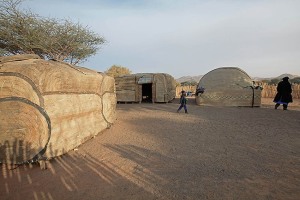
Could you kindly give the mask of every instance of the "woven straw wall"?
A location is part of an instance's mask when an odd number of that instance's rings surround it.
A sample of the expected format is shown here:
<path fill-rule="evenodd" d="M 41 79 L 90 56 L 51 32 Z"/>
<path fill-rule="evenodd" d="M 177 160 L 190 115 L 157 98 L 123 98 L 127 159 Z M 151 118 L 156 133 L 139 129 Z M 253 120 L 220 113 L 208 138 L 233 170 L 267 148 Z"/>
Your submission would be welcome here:
<path fill-rule="evenodd" d="M 118 102 L 141 102 L 142 98 L 142 85 L 137 82 L 142 78 L 149 79 L 152 84 L 152 94 L 153 102 L 168 102 L 175 98 L 176 92 L 176 82 L 174 78 L 168 74 L 162 73 L 137 73 L 139 74 L 134 74 L 117 77 L 115 78 L 116 86 L 116 93 Z"/>
<path fill-rule="evenodd" d="M 263 88 L 261 92 L 261 97 L 264 98 L 274 98 L 277 92 L 276 89 L 277 86 L 275 85 L 269 85 L 265 83 L 261 84 L 262 89 Z M 176 88 L 176 95 L 178 98 L 181 94 L 182 89 L 183 90 L 186 91 L 190 91 L 194 93 L 195 93 L 196 89 L 197 86 L 179 86 L 177 87 Z M 300 84 L 293 84 L 292 87 L 292 91 L 293 89 L 292 95 L 294 99 L 300 99 Z"/>
<path fill-rule="evenodd" d="M 277 92 L 277 85 L 269 85 L 265 83 L 263 83 L 262 86 L 263 88 L 262 93 L 262 97 L 265 98 L 274 98 Z M 300 85 L 298 84 L 292 84 L 292 95 L 294 99 L 300 99 Z"/>
<path fill-rule="evenodd" d="M 223 67 L 211 71 L 204 75 L 199 82 L 198 87 L 205 87 L 205 92 L 196 97 L 196 101 L 198 105 L 207 105 L 230 106 L 252 106 L 253 94 L 254 91 L 254 106 L 260 106 L 261 102 L 261 90 L 259 89 L 252 90 L 251 86 L 253 85 L 251 78 L 242 70 L 238 68 L 232 67 Z"/>
<path fill-rule="evenodd" d="M 0 58 L 0 110 L 1 114 L 0 121 L 0 162 L 21 163 L 30 160 L 37 160 L 46 157 L 48 158 L 60 155 L 78 146 L 90 138 L 96 135 L 111 125 L 115 119 L 116 98 L 115 93 L 114 79 L 103 74 L 84 68 L 72 66 L 65 63 L 54 61 L 47 61 L 40 59 L 34 55 L 18 55 L 20 56 L 4 57 Z"/>
<path fill-rule="evenodd" d="M 177 86 L 176 89 L 176 96 L 178 97 L 180 96 L 182 91 L 186 91 L 186 92 L 188 91 L 193 93 L 194 94 L 195 94 L 197 86 Z"/>

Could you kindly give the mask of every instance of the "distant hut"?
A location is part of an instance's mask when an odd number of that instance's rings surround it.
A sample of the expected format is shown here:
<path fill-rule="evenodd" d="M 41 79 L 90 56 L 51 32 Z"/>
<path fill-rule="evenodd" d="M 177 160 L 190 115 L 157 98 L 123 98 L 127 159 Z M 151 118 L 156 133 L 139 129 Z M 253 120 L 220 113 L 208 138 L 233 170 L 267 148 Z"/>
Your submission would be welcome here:
<path fill-rule="evenodd" d="M 39 58 L 38 55 L 20 55 L 4 57 L 0 57 L 0 149 L 0 163 L 11 163 L 18 164 L 26 162 L 30 162 L 61 155 L 75 148 L 96 135 L 105 129 L 111 126 L 115 119 L 116 99 L 114 79 L 113 78 L 89 69 L 78 67 L 61 62 L 51 60 L 47 61 Z"/>
<path fill-rule="evenodd" d="M 135 74 L 120 76 L 115 78 L 116 89 L 117 101 L 120 102 L 140 102 L 138 103 L 145 102 L 168 102 L 174 99 L 176 91 L 176 84 L 175 80 L 171 75 L 163 73 L 139 73 Z"/>
<path fill-rule="evenodd" d="M 229 106 L 261 106 L 261 87 L 255 86 L 253 81 L 247 73 L 239 68 L 235 67 L 221 67 L 223 68 L 218 68 L 211 71 L 206 74 L 201 78 L 197 87 L 196 98 L 196 103 L 199 105 L 206 105 Z M 202 91 L 204 87 L 204 92 Z"/>

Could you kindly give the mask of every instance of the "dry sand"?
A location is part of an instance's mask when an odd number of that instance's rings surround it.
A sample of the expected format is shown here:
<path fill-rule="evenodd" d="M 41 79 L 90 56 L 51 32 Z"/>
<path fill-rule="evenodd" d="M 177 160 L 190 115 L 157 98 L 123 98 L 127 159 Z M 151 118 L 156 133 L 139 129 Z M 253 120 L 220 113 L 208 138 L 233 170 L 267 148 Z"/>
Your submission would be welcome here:
<path fill-rule="evenodd" d="M 0 189 L 1 199 L 151 199 L 267 199 L 300 200 L 300 106 L 290 106 L 291 110 L 286 111 L 273 109 L 274 104 L 269 100 L 264 100 L 262 108 L 231 108 L 195 106 L 190 98 L 188 108 L 190 114 L 176 113 L 177 103 L 162 104 L 117 104 L 118 119 L 112 127 L 82 145 L 78 149 L 58 158 L 51 160 L 47 170 L 42 170 L 36 165 L 25 165 L 12 170 L 3 165 L 0 176 Z"/>

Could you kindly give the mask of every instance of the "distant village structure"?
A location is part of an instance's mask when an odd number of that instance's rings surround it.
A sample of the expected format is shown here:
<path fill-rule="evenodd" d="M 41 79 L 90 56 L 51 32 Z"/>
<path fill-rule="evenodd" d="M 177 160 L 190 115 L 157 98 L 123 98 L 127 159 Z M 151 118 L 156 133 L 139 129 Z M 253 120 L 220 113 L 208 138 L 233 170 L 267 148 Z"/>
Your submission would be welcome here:
<path fill-rule="evenodd" d="M 149 102 L 153 103 L 158 102 L 165 103 L 169 102 L 175 98 L 176 88 L 176 82 L 174 78 L 170 75 L 165 73 L 139 73 L 137 74 L 133 74 L 115 77 L 116 90 L 117 102 L 138 102 L 140 103 L 145 102 Z"/>
<path fill-rule="evenodd" d="M 221 67 L 213 70 L 204 75 L 200 80 L 196 92 L 196 103 L 199 105 L 224 106 L 254 106 L 258 107 L 261 106 L 261 87 L 254 85 L 254 83 L 248 74 L 244 71 L 239 68 L 235 67 Z M 199 90 L 204 88 L 204 92 L 202 93 L 197 92 Z"/>
<path fill-rule="evenodd" d="M 0 125 L 0 163 L 7 163 L 18 164 L 46 159 L 61 155 L 75 148 L 112 125 L 116 117 L 116 104 L 115 83 L 113 78 L 104 74 L 85 68 L 73 66 L 63 62 L 53 61 L 48 61 L 41 59 L 36 55 L 29 54 L 4 57 L 0 57 Z"/>
<path fill-rule="evenodd" d="M 277 85 L 275 84 L 271 84 L 261 80 L 264 80 L 261 78 L 260 77 L 257 81 L 257 78 L 254 78 L 256 87 L 258 85 L 260 86 L 262 90 L 261 93 L 261 97 L 264 98 L 274 98 L 277 93 Z M 196 92 L 197 86 L 191 85 L 176 86 L 176 97 L 178 97 L 182 94 L 181 93 L 182 90 L 186 91 L 190 91 L 192 93 L 192 97 Z M 298 83 L 292 83 L 292 93 L 293 99 L 300 99 L 300 84 Z M 283 74 L 276 78 L 279 80 L 281 80 L 280 76 L 281 77 L 289 76 L 290 77 L 299 77 L 288 74 Z M 180 80 L 184 80 L 185 83 L 187 79 L 184 77 L 181 78 L 176 80 L 180 83 Z M 200 83 L 199 82 L 201 78 L 196 82 Z M 201 77 L 203 76 L 201 75 L 200 75 Z"/>

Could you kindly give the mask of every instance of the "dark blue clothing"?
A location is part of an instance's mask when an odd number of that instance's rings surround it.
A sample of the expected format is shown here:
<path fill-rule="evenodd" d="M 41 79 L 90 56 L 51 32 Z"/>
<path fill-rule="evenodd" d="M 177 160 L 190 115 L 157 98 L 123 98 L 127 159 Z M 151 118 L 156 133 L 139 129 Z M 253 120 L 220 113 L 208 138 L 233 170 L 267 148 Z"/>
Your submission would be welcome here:
<path fill-rule="evenodd" d="M 181 106 L 182 105 L 186 105 L 187 101 L 186 97 L 182 95 L 181 94 L 180 101 Z"/>
<path fill-rule="evenodd" d="M 186 107 L 187 101 L 187 100 L 185 96 L 183 95 L 181 95 L 180 100 L 180 106 L 177 111 L 178 113 L 182 108 L 183 106 L 186 114 L 188 112 L 187 109 L 187 105 Z"/>
<path fill-rule="evenodd" d="M 183 106 L 186 114 L 187 113 L 187 109 L 186 104 L 181 104 L 177 111 L 178 113 L 182 108 Z"/>

